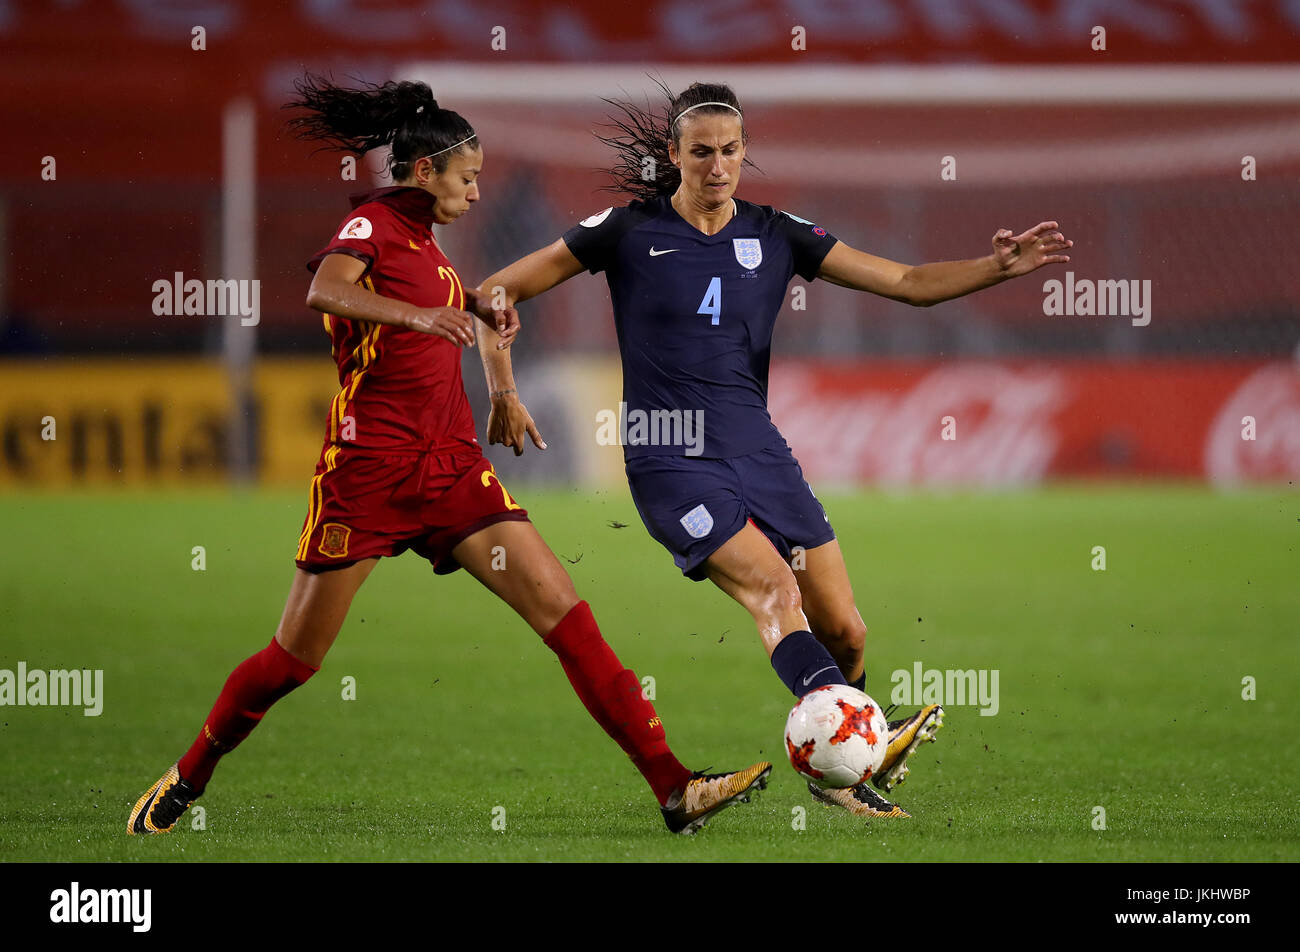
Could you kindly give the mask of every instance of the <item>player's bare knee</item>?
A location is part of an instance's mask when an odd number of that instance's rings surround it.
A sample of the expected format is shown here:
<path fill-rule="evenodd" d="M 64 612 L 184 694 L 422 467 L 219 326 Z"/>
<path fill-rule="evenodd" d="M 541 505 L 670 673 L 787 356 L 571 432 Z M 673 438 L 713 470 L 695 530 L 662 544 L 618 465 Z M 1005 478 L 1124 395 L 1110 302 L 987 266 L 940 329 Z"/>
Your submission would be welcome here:
<path fill-rule="evenodd" d="M 275 640 L 285 652 L 304 664 L 314 667 L 318 667 L 322 664 L 330 646 L 329 642 L 322 644 L 319 639 L 313 639 L 299 632 L 286 632 L 282 626 L 275 633 Z"/>
<path fill-rule="evenodd" d="M 538 633 L 543 635 L 564 619 L 580 601 L 572 582 L 565 573 L 564 582 L 536 590 L 533 604 L 520 613 Z"/>
<path fill-rule="evenodd" d="M 855 610 L 850 617 L 839 628 L 839 640 L 844 649 L 855 654 L 860 654 L 864 651 L 867 631 L 867 626 Z"/>
<path fill-rule="evenodd" d="M 756 594 L 755 602 L 759 614 L 781 616 L 802 610 L 802 595 L 793 573 L 783 565 L 780 569 L 765 574 L 755 586 Z"/>
<path fill-rule="evenodd" d="M 831 624 L 820 629 L 819 636 L 836 657 L 860 657 L 864 650 L 867 627 L 855 610 L 851 616 L 837 619 Z"/>
<path fill-rule="evenodd" d="M 558 608 L 562 608 L 565 613 L 581 600 L 570 576 L 557 562 L 554 570 L 545 581 L 544 589 L 547 599 Z"/>
<path fill-rule="evenodd" d="M 547 613 L 554 616 L 558 619 L 562 619 L 581 601 L 571 586 L 567 594 L 557 593 L 549 599 L 546 608 Z"/>

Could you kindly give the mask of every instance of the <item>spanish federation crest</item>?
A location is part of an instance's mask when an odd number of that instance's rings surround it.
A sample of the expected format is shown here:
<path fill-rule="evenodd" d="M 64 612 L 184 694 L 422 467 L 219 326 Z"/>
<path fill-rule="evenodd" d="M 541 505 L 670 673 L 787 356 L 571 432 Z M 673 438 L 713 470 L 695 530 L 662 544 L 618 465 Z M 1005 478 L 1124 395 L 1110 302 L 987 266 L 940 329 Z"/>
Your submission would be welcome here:
<path fill-rule="evenodd" d="M 350 528 L 344 525 L 336 523 L 326 523 L 323 527 L 322 539 L 318 547 L 320 552 L 328 557 L 339 558 L 347 556 Z"/>
<path fill-rule="evenodd" d="M 762 250 L 759 238 L 738 238 L 732 240 L 736 259 L 743 267 L 752 270 L 758 267 L 762 261 Z"/>
<path fill-rule="evenodd" d="M 712 516 L 704 505 L 700 504 L 680 519 L 680 523 L 692 537 L 698 539 L 707 536 L 711 531 L 714 525 L 714 521 Z"/>

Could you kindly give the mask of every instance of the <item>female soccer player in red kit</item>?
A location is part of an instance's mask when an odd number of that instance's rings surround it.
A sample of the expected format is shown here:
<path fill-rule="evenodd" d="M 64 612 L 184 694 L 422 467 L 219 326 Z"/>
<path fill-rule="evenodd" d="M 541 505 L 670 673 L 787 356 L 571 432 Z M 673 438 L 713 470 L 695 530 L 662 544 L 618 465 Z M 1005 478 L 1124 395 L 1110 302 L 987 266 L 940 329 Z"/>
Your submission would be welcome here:
<path fill-rule="evenodd" d="M 671 754 L 662 724 L 635 674 L 618 660 L 561 565 L 482 454 L 460 372 L 461 347 L 474 343 L 473 309 L 490 316 L 498 346 L 508 346 L 519 325 L 513 311 L 495 311 L 464 283 L 433 237 L 432 226 L 452 224 L 478 200 L 483 153 L 472 127 L 459 114 L 439 107 L 426 84 L 403 82 L 350 90 L 310 76 L 296 86 L 301 98 L 290 105 L 308 113 L 290 122 L 300 136 L 360 155 L 387 144 L 395 186 L 352 197 L 353 211 L 308 266 L 314 273 L 306 304 L 321 313 L 337 361 L 341 388 L 332 404 L 296 556 L 297 569 L 282 618 L 271 644 L 234 669 L 189 751 L 137 801 L 128 821 L 129 834 L 166 833 L 204 790 L 219 760 L 252 732 L 271 705 L 309 679 L 319 668 L 343 623 L 353 597 L 380 558 L 414 550 L 443 575 L 462 567 L 516 611 L 557 655 L 575 691 L 593 717 L 630 757 L 654 792 L 671 831 L 693 833 L 714 813 L 764 786 L 772 765 L 762 762 L 732 773 L 706 775 L 688 770 Z M 508 552 L 507 569 L 493 570 L 494 555 Z"/>

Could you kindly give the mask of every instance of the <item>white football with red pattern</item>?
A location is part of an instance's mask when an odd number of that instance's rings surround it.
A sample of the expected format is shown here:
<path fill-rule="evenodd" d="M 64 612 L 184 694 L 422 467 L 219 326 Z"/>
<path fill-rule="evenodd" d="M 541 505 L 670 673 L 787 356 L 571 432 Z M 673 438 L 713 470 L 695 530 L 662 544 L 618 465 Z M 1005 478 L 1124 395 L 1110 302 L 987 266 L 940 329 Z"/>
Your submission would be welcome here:
<path fill-rule="evenodd" d="M 822 787 L 831 788 L 851 787 L 870 778 L 882 765 L 888 745 L 888 726 L 882 711 L 871 697 L 849 685 L 827 685 L 813 690 L 803 697 L 790 713 L 785 730 L 786 747 L 791 764 L 798 773 Z"/>

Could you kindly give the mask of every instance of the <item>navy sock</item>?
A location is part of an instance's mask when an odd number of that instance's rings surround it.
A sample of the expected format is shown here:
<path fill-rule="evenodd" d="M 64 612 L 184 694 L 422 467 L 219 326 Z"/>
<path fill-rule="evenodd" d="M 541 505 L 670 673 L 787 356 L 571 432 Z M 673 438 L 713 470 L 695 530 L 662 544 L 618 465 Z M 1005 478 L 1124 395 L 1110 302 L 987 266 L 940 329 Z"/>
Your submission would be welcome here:
<path fill-rule="evenodd" d="M 865 692 L 865 685 L 866 677 L 865 672 L 850 684 L 850 685 L 858 690 Z"/>
<path fill-rule="evenodd" d="M 801 698 L 810 691 L 821 686 L 846 683 L 841 671 L 824 646 L 809 631 L 797 631 L 789 634 L 779 642 L 771 657 L 771 662 L 778 675 L 795 696 Z"/>

